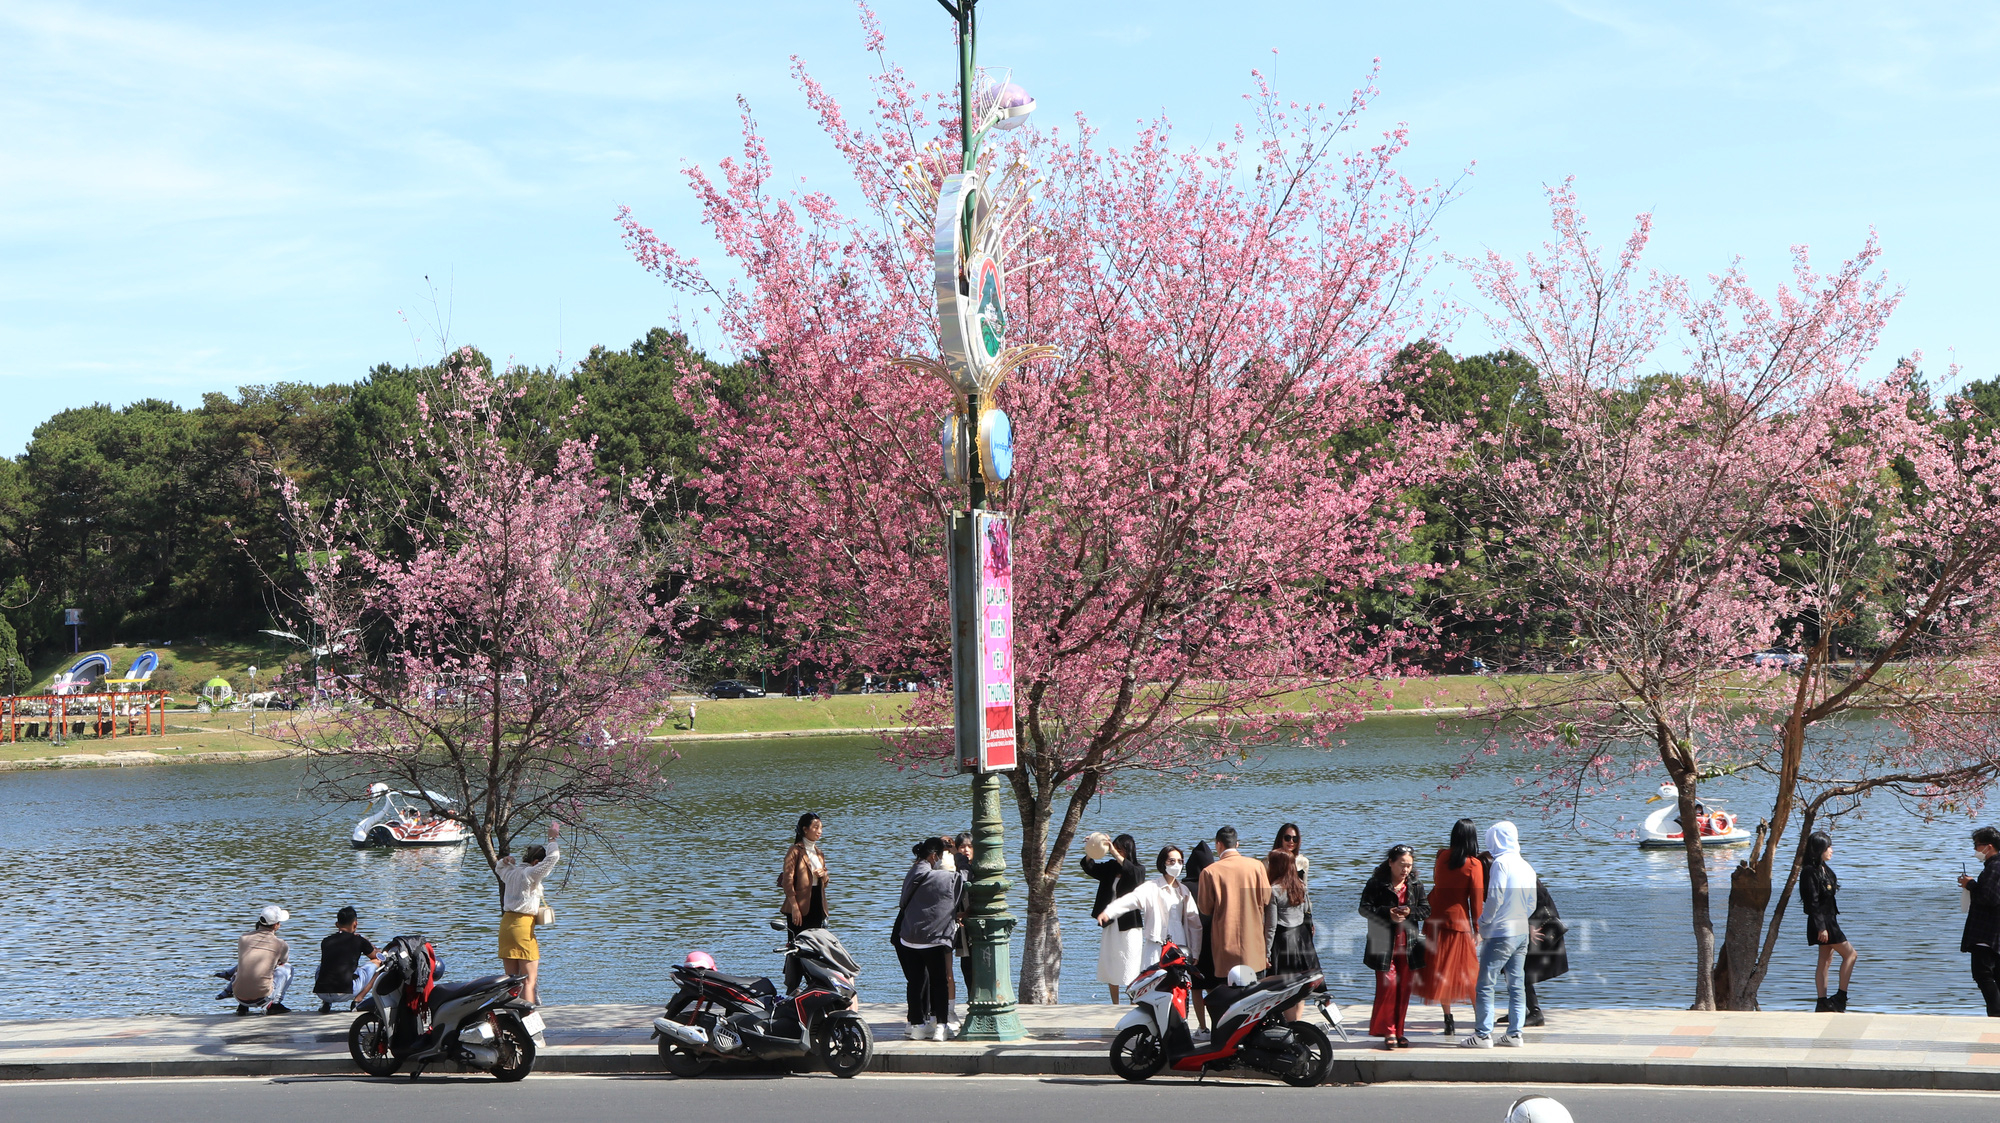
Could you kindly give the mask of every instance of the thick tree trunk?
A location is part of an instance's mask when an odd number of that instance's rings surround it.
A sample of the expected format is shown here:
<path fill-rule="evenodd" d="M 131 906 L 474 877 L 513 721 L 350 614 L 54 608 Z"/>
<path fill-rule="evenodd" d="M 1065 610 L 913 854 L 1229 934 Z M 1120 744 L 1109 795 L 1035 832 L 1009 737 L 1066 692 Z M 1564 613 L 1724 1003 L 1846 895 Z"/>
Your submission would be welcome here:
<path fill-rule="evenodd" d="M 1768 955 L 1759 956 L 1772 893 L 1776 849 L 1784 837 L 1795 801 L 1806 729 L 1805 714 L 1806 693 L 1811 667 L 1801 679 L 1793 710 L 1781 736 L 1781 761 L 1771 817 L 1761 825 L 1747 860 L 1740 863 L 1731 877 L 1725 937 L 1715 968 L 1715 991 L 1720 1009 L 1758 1010 L 1758 992 L 1768 964 Z M 1815 663 L 1824 653 L 1824 646 L 1815 649 Z"/>
<path fill-rule="evenodd" d="M 1062 933 L 1056 908 L 1053 879 L 1038 879 L 1040 884 L 1030 886 L 1017 999 L 1021 1004 L 1056 1004 L 1059 1000 L 1059 986 L 1062 964 Z"/>

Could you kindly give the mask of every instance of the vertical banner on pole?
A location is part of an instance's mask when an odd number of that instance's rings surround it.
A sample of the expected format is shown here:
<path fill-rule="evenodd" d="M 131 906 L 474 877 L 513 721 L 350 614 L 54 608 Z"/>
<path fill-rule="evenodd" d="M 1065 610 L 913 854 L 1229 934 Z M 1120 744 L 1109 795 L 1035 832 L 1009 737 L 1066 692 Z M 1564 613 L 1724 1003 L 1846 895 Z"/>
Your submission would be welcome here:
<path fill-rule="evenodd" d="M 1011 520 L 1005 516 L 981 511 L 975 517 L 975 537 L 980 547 L 980 694 L 983 704 L 980 772 L 1012 770 L 1016 762 L 1016 731 L 1014 694 Z"/>
<path fill-rule="evenodd" d="M 957 749 L 961 771 L 979 773 L 1010 770 L 1017 764 L 1012 646 L 1013 624 L 1011 521 L 1006 516 L 980 510 L 970 515 L 955 514 L 949 539 L 953 603 L 954 684 Z"/>

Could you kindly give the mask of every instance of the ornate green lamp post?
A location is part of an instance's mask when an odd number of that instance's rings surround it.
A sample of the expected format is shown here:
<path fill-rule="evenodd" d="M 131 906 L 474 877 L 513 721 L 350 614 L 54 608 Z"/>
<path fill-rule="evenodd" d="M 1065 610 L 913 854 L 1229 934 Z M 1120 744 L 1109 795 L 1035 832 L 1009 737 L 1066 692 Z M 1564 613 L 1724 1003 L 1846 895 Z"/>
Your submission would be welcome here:
<path fill-rule="evenodd" d="M 946 480 L 967 487 L 967 507 L 952 515 L 948 543 L 952 609 L 956 742 L 961 771 L 972 774 L 975 852 L 968 915 L 973 962 L 972 991 L 960 1039 L 1005 1041 L 1023 1038 L 1012 985 L 1009 947 L 1015 919 L 1008 913 L 1000 773 L 1015 768 L 1017 743 L 1014 715 L 1011 522 L 986 508 L 986 484 L 1004 482 L 1012 472 L 1012 430 L 1005 412 L 992 407 L 993 392 L 1009 371 L 1053 350 L 1044 345 L 1007 345 L 1004 276 L 1010 234 L 1027 214 L 1027 183 L 1019 163 L 996 171 L 981 150 L 989 129 L 1012 129 L 1024 121 L 1035 105 L 1019 87 L 976 68 L 975 0 L 938 0 L 957 22 L 961 100 L 961 150 L 957 172 L 948 171 L 936 192 L 933 231 L 936 292 L 943 360 L 907 359 L 904 363 L 939 374 L 953 386 L 957 403 L 940 436 Z M 911 184 L 922 196 L 931 194 L 931 175 L 912 168 Z"/>

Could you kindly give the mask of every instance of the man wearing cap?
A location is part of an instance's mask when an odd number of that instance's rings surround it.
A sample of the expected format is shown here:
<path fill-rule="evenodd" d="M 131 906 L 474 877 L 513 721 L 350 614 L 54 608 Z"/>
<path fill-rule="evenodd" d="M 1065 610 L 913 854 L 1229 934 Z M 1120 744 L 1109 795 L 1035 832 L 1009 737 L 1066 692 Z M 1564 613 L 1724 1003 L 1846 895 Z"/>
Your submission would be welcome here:
<path fill-rule="evenodd" d="M 335 932 L 324 938 L 321 945 L 322 956 L 313 987 L 321 1003 L 319 1014 L 331 1014 L 333 1002 L 345 1000 L 351 1003 L 360 987 L 362 975 L 359 969 L 365 956 L 371 958 L 376 954 L 372 943 L 357 933 L 358 915 L 352 906 L 344 906 L 337 912 Z M 372 978 L 373 966 L 371 962 L 367 974 Z"/>
<path fill-rule="evenodd" d="M 238 961 L 232 984 L 232 993 L 238 1003 L 236 1015 L 248 1015 L 250 1006 L 267 1002 L 267 1014 L 287 1014 L 292 1012 L 281 1002 L 292 976 L 288 943 L 277 935 L 277 928 L 290 917 L 288 911 L 270 904 L 260 911 L 254 931 L 239 938 Z"/>

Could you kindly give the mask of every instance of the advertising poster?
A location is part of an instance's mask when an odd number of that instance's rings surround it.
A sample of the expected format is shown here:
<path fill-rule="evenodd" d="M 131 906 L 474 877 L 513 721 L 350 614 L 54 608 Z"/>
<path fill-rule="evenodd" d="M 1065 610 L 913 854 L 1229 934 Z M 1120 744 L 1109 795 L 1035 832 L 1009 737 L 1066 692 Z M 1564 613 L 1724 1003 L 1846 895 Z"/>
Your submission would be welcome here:
<path fill-rule="evenodd" d="M 1016 739 L 1012 645 L 1013 627 L 1011 526 L 1007 517 L 981 512 L 975 519 L 975 540 L 978 550 L 978 612 L 979 685 L 984 715 L 980 760 L 982 772 L 1012 769 L 1016 763 Z"/>

